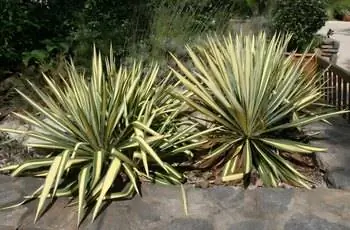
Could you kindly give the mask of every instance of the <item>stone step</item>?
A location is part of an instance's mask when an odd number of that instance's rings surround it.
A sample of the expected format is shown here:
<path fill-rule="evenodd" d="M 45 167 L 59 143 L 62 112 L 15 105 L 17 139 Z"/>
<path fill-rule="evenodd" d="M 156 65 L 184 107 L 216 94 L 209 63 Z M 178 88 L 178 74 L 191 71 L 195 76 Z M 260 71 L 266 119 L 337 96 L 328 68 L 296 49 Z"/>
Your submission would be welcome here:
<path fill-rule="evenodd" d="M 328 53 L 333 53 L 331 54 L 335 53 L 338 53 L 338 50 L 336 49 L 321 49 L 321 52 Z"/>
<path fill-rule="evenodd" d="M 339 41 L 336 40 L 331 38 L 326 38 L 322 41 L 322 45 L 331 45 L 335 48 L 339 48 L 340 45 Z"/>
<path fill-rule="evenodd" d="M 323 49 L 332 49 L 335 47 L 332 45 L 321 45 L 320 48 Z"/>

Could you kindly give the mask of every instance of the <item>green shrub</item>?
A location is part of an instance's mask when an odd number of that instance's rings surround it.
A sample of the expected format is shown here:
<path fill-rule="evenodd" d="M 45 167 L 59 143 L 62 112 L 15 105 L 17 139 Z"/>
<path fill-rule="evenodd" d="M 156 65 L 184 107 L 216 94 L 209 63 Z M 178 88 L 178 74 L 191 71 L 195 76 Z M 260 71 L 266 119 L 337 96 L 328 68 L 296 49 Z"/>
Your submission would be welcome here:
<path fill-rule="evenodd" d="M 183 179 L 182 174 L 175 169 L 174 165 L 192 156 L 191 150 L 205 142 L 199 139 L 201 133 L 196 129 L 199 125 L 195 124 L 184 118 L 188 111 L 186 104 L 171 97 L 168 91 L 172 91 L 174 86 L 167 85 L 166 79 L 158 84 L 157 78 L 159 69 L 156 65 L 145 69 L 139 64 L 134 63 L 131 69 L 122 68 L 116 70 L 116 65 L 112 54 L 103 66 L 101 56 L 95 53 L 93 59 L 91 80 L 78 72 L 72 63 L 67 70 L 68 78 L 62 78 L 63 87 L 44 75 L 50 94 L 48 95 L 32 84 L 33 89 L 38 95 L 44 105 L 37 103 L 23 93 L 19 92 L 33 107 L 38 112 L 46 118 L 42 120 L 32 113 L 15 114 L 19 117 L 36 128 L 31 131 L 25 132 L 13 130 L 2 130 L 9 132 L 23 133 L 36 139 L 28 146 L 53 151 L 47 157 L 30 161 L 17 165 L 2 168 L 1 171 L 10 170 L 12 176 L 30 175 L 45 177 L 45 183 L 26 200 L 38 198 L 39 202 L 36 215 L 36 219 L 40 216 L 45 200 L 50 197 L 70 196 L 78 198 L 78 218 L 80 222 L 84 210 L 91 204 L 95 204 L 93 215 L 93 220 L 100 210 L 102 202 L 106 200 L 131 197 L 135 192 L 139 193 L 139 183 L 143 180 L 153 181 L 169 184 L 180 184 Z"/>
<path fill-rule="evenodd" d="M 115 55 L 120 61 L 127 56 L 142 56 L 143 58 L 164 60 L 168 53 L 169 43 L 177 45 L 176 49 L 182 49 L 183 45 L 202 33 L 212 30 L 216 31 L 224 29 L 227 22 L 240 6 L 236 1 L 226 0 L 209 0 L 201 1 L 195 0 L 175 1 L 163 0 L 131 1 L 123 0 L 118 1 L 108 0 L 101 1 L 89 0 L 77 0 L 73 2 L 66 0 L 38 1 L 0 0 L 0 26 L 3 32 L 0 36 L 0 61 L 3 68 L 21 67 L 22 62 L 32 64 L 52 63 L 56 58 L 47 48 L 47 43 L 60 48 L 62 43 L 68 46 L 67 53 L 65 48 L 60 55 L 72 56 L 77 66 L 88 67 L 93 50 L 93 43 L 103 52 L 107 52 L 111 43 L 113 44 Z"/>
<path fill-rule="evenodd" d="M 57 46 L 62 43 L 69 44 L 67 37 L 72 29 L 72 24 L 73 12 L 81 7 L 81 1 L 78 0 L 73 3 L 66 0 L 52 1 L 47 1 L 47 4 L 36 1 L 25 1 L 15 0 L 11 1 L 5 0 L 0 0 L 0 26 L 1 30 L 0 39 L 0 68 L 12 69 L 17 67 L 33 51 L 32 56 L 40 57 L 45 56 L 49 56 L 53 54 L 44 48 L 48 45 L 53 45 Z"/>
<path fill-rule="evenodd" d="M 73 27 L 70 31 L 70 35 L 66 38 L 72 41 L 72 47 L 75 63 L 82 66 L 87 67 L 90 61 L 89 58 L 92 54 L 93 50 L 92 44 L 94 43 L 98 49 L 104 53 L 108 53 L 110 44 L 113 44 L 114 50 L 114 55 L 119 59 L 125 56 L 129 53 L 129 48 L 132 44 L 139 43 L 141 39 L 149 33 L 149 26 L 152 14 L 151 0 L 144 1 L 138 0 L 132 2 L 125 0 L 118 1 L 108 0 L 101 1 L 89 0 L 85 0 L 82 8 L 76 10 L 76 16 L 72 18 Z"/>
<path fill-rule="evenodd" d="M 186 52 L 184 48 L 185 44 L 192 42 L 205 33 L 216 31 L 224 32 L 227 28 L 229 20 L 232 15 L 232 9 L 235 5 L 225 0 L 217 1 L 205 0 L 207 1 L 187 0 L 183 1 L 177 0 L 152 0 L 148 9 L 152 11 L 152 15 L 149 19 L 148 30 L 143 37 L 133 41 L 129 44 L 128 51 L 130 55 L 136 57 L 140 56 L 149 61 L 155 60 L 166 63 L 170 52 L 176 53 L 180 55 Z"/>
<path fill-rule="evenodd" d="M 327 18 L 326 5 L 325 0 L 277 0 L 274 8 L 272 12 L 272 28 L 273 32 L 282 33 L 286 34 L 289 33 L 293 34 L 293 36 L 288 47 L 289 51 L 293 50 L 304 51 L 311 43 L 316 32 L 324 25 Z"/>
<path fill-rule="evenodd" d="M 50 62 L 55 59 L 51 52 L 47 50 L 47 43 L 60 47 L 62 43 L 68 45 L 69 51 L 68 55 L 72 55 L 77 59 L 76 63 L 87 64 L 93 51 L 92 44 L 94 43 L 103 51 L 107 52 L 112 42 L 116 48 L 116 55 L 123 55 L 127 52 L 126 47 L 127 43 L 138 41 L 148 30 L 151 13 L 148 6 L 151 1 L 135 1 L 131 4 L 127 1 L 114 1 L 106 0 L 97 2 L 93 0 L 78 0 L 73 2 L 66 0 L 38 1 L 0 0 L 0 28 L 2 28 L 2 32 L 0 36 L 0 61 L 3 68 L 13 68 L 19 65 L 29 57 L 33 57 L 34 62 L 42 62 L 42 59 L 51 59 L 44 62 Z"/>
<path fill-rule="evenodd" d="M 346 0 L 338 0 L 340 1 L 336 1 L 328 2 L 328 8 L 330 8 L 332 16 L 336 19 L 339 20 L 343 20 L 343 17 L 348 14 L 350 13 L 350 1 Z"/>
<path fill-rule="evenodd" d="M 35 36 L 41 36 L 38 32 L 40 27 L 40 23 L 37 19 L 33 17 L 33 11 L 40 11 L 41 9 L 40 5 L 31 2 L 23 3 L 17 0 L 11 1 L 7 1 L 1 0 L 0 5 L 0 26 L 1 30 L 0 39 L 0 61 L 3 66 L 10 65 L 16 62 L 21 62 L 21 53 L 27 49 L 27 47 L 34 47 L 38 45 L 37 40 L 34 40 Z"/>
<path fill-rule="evenodd" d="M 322 87 L 319 81 L 319 74 L 307 77 L 302 73 L 305 66 L 302 59 L 295 64 L 295 60 L 290 56 L 286 59 L 284 52 L 289 40 L 275 36 L 269 41 L 264 33 L 258 36 L 214 37 L 209 37 L 206 44 L 187 49 L 195 68 L 189 69 L 175 58 L 180 71 L 173 70 L 177 77 L 188 90 L 194 94 L 190 99 L 180 93 L 174 94 L 180 99 L 208 118 L 208 123 L 220 129 L 207 138 L 216 144 L 210 152 L 199 159 L 197 165 L 204 168 L 217 168 L 222 166 L 222 181 L 237 181 L 249 179 L 252 173 L 257 172 L 265 185 L 277 187 L 281 182 L 309 188 L 311 182 L 295 169 L 285 156 L 298 153 L 307 154 L 325 150 L 300 142 L 287 135 L 303 126 L 340 113 L 328 113 L 321 110 L 317 113 L 304 113 L 303 110 L 311 106 L 322 98 Z"/>

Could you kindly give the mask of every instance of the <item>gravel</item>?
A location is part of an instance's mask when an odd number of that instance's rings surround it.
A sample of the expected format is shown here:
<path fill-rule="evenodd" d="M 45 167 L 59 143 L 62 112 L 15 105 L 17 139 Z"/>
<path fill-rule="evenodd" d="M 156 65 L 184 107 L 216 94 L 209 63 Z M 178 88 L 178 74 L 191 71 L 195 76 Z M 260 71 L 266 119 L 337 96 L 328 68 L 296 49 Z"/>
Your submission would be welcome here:
<path fill-rule="evenodd" d="M 26 147 L 22 145 L 16 140 L 10 139 L 8 135 L 0 132 L 0 168 L 7 165 L 21 163 L 26 160 L 38 157 L 41 155 L 32 150 L 30 150 Z"/>

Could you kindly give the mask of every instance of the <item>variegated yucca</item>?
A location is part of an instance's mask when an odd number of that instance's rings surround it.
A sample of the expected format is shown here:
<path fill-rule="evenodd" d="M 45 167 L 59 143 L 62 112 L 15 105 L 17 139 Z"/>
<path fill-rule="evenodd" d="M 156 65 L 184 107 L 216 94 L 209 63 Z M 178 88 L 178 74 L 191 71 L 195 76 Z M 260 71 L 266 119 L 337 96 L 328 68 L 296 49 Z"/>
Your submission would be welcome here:
<path fill-rule="evenodd" d="M 264 183 L 269 186 L 277 186 L 282 182 L 309 188 L 312 182 L 300 173 L 285 159 L 281 153 L 302 153 L 309 154 L 313 152 L 324 151 L 325 149 L 311 146 L 307 144 L 286 138 L 283 134 L 294 128 L 300 128 L 305 125 L 345 112 L 345 111 L 331 113 L 322 111 L 316 114 L 308 112 L 307 108 L 322 100 L 322 86 L 319 72 L 309 76 L 304 74 L 307 63 L 302 60 L 295 61 L 292 56 L 286 57 L 285 52 L 290 37 L 283 37 L 276 35 L 269 39 L 263 32 L 257 36 L 251 35 L 245 36 L 241 35 L 221 37 L 215 36 L 209 36 L 205 44 L 193 47 L 187 47 L 188 53 L 194 67 L 190 69 L 175 57 L 178 67 L 174 72 L 177 77 L 192 94 L 191 98 L 178 93 L 174 95 L 185 102 L 206 117 L 209 124 L 220 129 L 209 137 L 216 144 L 207 155 L 203 156 L 196 164 L 202 167 L 210 167 L 223 165 L 222 174 L 222 181 L 238 181 L 249 177 L 253 171 L 257 172 Z"/>
<path fill-rule="evenodd" d="M 146 70 L 141 64 L 135 64 L 130 68 L 117 68 L 112 53 L 104 65 L 100 54 L 94 53 L 92 64 L 92 71 L 90 79 L 77 71 L 73 64 L 68 65 L 67 72 L 67 77 L 62 77 L 62 83 L 58 84 L 48 77 L 44 76 L 48 86 L 49 96 L 40 89 L 31 83 L 31 85 L 40 98 L 44 105 L 19 92 L 45 119 L 40 119 L 35 115 L 27 112 L 23 114 L 14 114 L 36 128 L 31 131 L 25 132 L 13 130 L 2 130 L 8 132 L 23 133 L 35 139 L 34 143 L 28 143 L 31 147 L 47 149 L 51 149 L 53 153 L 44 158 L 31 160 L 18 165 L 13 165 L 0 169 L 2 171 L 11 171 L 11 176 L 31 175 L 45 177 L 45 183 L 30 196 L 26 197 L 26 201 L 37 198 L 39 202 L 36 215 L 36 219 L 40 216 L 47 198 L 64 196 L 77 197 L 78 211 L 78 224 L 82 218 L 83 212 L 89 204 L 94 204 L 93 215 L 93 220 L 100 210 L 102 202 L 109 199 L 127 198 L 138 192 L 140 179 L 167 183 L 180 184 L 184 178 L 173 166 L 175 159 L 180 159 L 191 155 L 191 149 L 204 143 L 198 139 L 202 133 L 196 131 L 197 124 L 193 124 L 187 119 L 183 119 L 187 105 L 171 96 L 167 91 L 172 91 L 175 86 L 167 85 L 167 80 L 159 81 L 158 76 L 158 65 L 153 65 Z"/>

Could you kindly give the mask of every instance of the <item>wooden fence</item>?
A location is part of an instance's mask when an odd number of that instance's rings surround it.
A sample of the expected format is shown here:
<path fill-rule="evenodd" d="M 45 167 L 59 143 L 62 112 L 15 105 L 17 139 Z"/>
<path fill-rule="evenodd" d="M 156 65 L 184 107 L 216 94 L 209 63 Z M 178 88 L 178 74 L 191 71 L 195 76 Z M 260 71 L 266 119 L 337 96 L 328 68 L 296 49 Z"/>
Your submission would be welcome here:
<path fill-rule="evenodd" d="M 324 89 L 325 101 L 329 104 L 335 106 L 339 110 L 350 110 L 350 72 L 336 65 L 331 64 L 330 62 L 325 59 L 318 56 L 316 57 L 318 66 L 321 71 L 325 71 L 323 75 L 323 79 L 322 80 L 325 85 Z M 343 115 L 350 123 L 350 114 L 347 113 Z"/>

